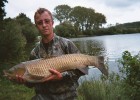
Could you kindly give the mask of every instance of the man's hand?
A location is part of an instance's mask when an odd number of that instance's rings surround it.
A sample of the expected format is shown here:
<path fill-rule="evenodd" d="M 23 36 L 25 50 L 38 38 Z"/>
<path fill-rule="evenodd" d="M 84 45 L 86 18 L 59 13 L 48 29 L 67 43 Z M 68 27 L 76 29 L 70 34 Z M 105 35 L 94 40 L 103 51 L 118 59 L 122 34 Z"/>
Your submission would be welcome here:
<path fill-rule="evenodd" d="M 62 74 L 58 71 L 54 69 L 49 69 L 49 71 L 53 74 L 51 76 L 43 79 L 44 81 L 55 80 L 61 80 L 62 78 Z"/>
<path fill-rule="evenodd" d="M 24 84 L 26 82 L 24 78 L 23 77 L 23 76 L 16 75 L 16 78 L 12 79 L 14 78 L 9 77 L 10 80 L 20 84 Z"/>

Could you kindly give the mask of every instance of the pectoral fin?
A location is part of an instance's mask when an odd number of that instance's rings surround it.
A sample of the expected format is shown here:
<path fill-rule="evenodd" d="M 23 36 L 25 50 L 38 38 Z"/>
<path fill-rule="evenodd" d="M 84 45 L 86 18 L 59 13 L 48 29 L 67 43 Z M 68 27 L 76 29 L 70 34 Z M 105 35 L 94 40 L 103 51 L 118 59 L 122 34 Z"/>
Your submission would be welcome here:
<path fill-rule="evenodd" d="M 87 67 L 83 67 L 85 68 L 78 68 L 82 73 L 87 74 L 88 74 L 88 69 L 90 68 Z"/>

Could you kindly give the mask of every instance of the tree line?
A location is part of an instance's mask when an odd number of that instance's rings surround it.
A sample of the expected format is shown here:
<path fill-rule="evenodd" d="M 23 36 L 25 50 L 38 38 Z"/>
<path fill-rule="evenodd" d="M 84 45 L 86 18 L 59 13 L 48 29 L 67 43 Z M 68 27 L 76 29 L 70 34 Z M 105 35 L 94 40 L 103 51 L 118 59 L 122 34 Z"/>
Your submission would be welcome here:
<path fill-rule="evenodd" d="M 136 22 L 126 23 L 122 24 L 116 23 L 116 25 L 108 25 L 108 27 L 103 27 L 104 24 L 106 24 L 106 18 L 102 13 L 96 12 L 93 8 L 89 8 L 78 6 L 71 8 L 70 6 L 66 5 L 59 5 L 54 8 L 54 10 L 53 15 L 55 20 L 59 21 L 59 25 L 55 26 L 55 32 L 59 35 L 65 37 L 71 37 L 88 36 L 93 36 L 108 35 L 121 34 L 125 34 L 140 33 L 140 22 Z"/>
<path fill-rule="evenodd" d="M 92 31 L 92 30 L 96 30 L 102 27 L 102 25 L 106 23 L 106 18 L 102 13 L 94 12 L 96 11 L 92 8 L 88 8 L 79 6 L 77 6 L 73 8 L 69 7 L 71 6 L 65 5 L 59 5 L 54 8 L 54 12 L 53 13 L 54 19 L 58 20 L 61 23 L 55 27 L 55 31 L 60 35 L 66 37 L 76 37 L 80 35 L 94 35 Z"/>

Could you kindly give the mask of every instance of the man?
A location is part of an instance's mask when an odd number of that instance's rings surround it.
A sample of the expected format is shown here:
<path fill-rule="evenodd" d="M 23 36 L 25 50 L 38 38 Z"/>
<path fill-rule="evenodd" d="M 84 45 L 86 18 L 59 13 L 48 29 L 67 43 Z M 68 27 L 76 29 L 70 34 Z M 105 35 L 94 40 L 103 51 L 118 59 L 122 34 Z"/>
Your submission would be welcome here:
<path fill-rule="evenodd" d="M 79 51 L 75 45 L 74 44 L 74 43 L 69 40 L 65 38 L 60 37 L 53 33 L 53 20 L 51 12 L 44 8 L 39 8 L 35 13 L 34 18 L 36 26 L 40 33 L 42 38 L 41 40 L 35 47 L 31 52 L 31 56 L 30 59 L 45 58 L 55 56 L 59 56 L 64 54 L 79 53 Z M 50 72 L 53 74 L 48 78 L 45 79 L 47 80 L 43 83 L 29 83 L 25 82 L 25 86 L 26 85 L 29 87 L 34 87 L 35 89 L 36 95 L 31 99 L 34 100 L 73 100 L 77 97 L 77 93 L 76 90 L 78 86 L 78 82 L 77 82 L 80 76 L 84 75 L 84 70 L 80 69 L 79 71 L 79 69 L 67 71 L 61 73 L 58 71 L 54 69 L 50 69 Z M 17 81 L 23 82 L 22 76 L 17 76 Z"/>

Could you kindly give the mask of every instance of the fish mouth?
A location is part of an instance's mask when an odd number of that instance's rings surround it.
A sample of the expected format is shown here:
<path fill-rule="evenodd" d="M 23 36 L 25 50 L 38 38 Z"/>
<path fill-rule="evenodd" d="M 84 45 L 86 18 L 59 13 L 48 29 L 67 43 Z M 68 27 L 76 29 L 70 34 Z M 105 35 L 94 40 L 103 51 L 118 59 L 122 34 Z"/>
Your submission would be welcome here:
<path fill-rule="evenodd" d="M 12 72 L 8 70 L 3 70 L 4 75 L 3 76 L 7 77 L 12 76 Z"/>

